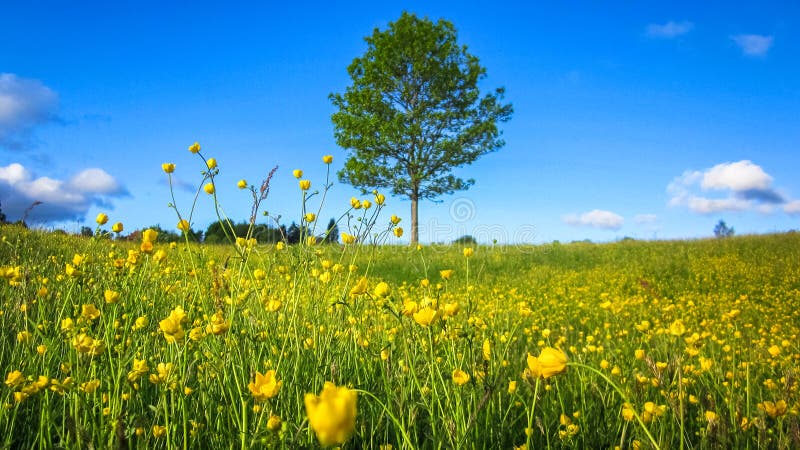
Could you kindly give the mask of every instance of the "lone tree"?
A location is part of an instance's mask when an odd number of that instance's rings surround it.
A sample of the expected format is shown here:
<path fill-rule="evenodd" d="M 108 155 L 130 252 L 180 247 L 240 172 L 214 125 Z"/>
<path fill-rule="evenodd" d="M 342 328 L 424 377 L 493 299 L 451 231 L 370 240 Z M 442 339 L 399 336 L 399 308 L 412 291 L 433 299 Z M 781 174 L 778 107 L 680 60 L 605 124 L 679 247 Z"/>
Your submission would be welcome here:
<path fill-rule="evenodd" d="M 733 227 L 728 227 L 726 223 L 721 219 L 714 228 L 714 233 L 715 237 L 720 238 L 724 238 L 728 237 L 733 236 L 735 232 Z"/>
<path fill-rule="evenodd" d="M 500 88 L 482 97 L 477 84 L 487 75 L 477 58 L 466 51 L 466 46 L 458 45 L 456 31 L 452 23 L 440 19 L 437 23 L 405 12 L 384 31 L 376 29 L 366 39 L 369 48 L 362 57 L 355 58 L 347 70 L 353 82 L 343 94 L 331 94 L 330 99 L 338 111 L 332 115 L 337 145 L 352 151 L 339 174 L 340 180 L 362 189 L 386 188 L 411 200 L 411 242 L 418 242 L 418 204 L 420 199 L 433 199 L 441 195 L 467 189 L 475 180 L 461 179 L 452 174 L 453 169 L 470 164 L 483 155 L 504 146 L 498 124 L 509 120 L 513 110 L 511 104 L 503 104 L 504 89 Z"/>

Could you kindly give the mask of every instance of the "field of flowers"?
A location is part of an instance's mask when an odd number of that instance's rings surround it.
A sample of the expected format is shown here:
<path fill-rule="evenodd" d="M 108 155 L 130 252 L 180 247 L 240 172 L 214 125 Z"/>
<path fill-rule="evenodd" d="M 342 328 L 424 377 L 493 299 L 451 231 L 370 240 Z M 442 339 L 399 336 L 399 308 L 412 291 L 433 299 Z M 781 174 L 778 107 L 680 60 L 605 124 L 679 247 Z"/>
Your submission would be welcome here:
<path fill-rule="evenodd" d="M 388 246 L 400 231 L 397 218 L 383 217 L 384 196 L 373 194 L 352 202 L 340 223 L 343 244 L 318 245 L 310 234 L 300 245 L 263 245 L 242 235 L 228 246 L 159 244 L 157 233 L 146 230 L 136 242 L 59 235 L 9 226 L 0 227 L 0 368 L 5 379 L 0 389 L 0 448 L 309 448 L 340 445 L 344 448 L 800 448 L 800 234 L 789 234 L 681 242 L 636 242 L 527 246 Z M 314 225 L 310 193 L 303 205 L 303 224 Z M 215 168 L 208 162 L 206 193 L 214 196 Z M 311 182 L 299 175 L 299 190 L 309 192 Z M 178 229 L 188 229 L 187 218 L 178 214 Z"/>

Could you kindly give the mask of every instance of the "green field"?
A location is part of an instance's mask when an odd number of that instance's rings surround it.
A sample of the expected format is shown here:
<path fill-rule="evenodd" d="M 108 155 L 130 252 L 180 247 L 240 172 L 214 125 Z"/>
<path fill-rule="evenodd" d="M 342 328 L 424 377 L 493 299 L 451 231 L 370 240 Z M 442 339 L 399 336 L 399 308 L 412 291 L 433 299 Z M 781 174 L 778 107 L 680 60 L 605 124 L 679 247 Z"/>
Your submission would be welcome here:
<path fill-rule="evenodd" d="M 128 242 L 81 238 L 2 226 L 0 248 L 0 365 L 6 382 L 0 386 L 0 448 L 297 448 L 342 443 L 342 448 L 784 448 L 800 448 L 800 338 L 800 234 L 787 234 L 690 241 L 553 244 L 537 246 L 476 246 L 468 258 L 461 246 L 299 245 L 277 248 L 273 245 L 222 246 Z M 565 368 L 545 357 L 553 349 L 568 358 Z M 317 398 L 327 381 L 338 387 Z M 537 361 L 553 373 L 537 373 Z"/>

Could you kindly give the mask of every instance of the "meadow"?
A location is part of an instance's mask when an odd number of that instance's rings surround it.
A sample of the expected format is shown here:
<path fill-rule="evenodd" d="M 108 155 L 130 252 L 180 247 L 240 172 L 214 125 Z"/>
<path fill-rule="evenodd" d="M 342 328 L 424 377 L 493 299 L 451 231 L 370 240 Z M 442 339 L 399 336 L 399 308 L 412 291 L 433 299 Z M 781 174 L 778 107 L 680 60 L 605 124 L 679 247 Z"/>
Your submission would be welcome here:
<path fill-rule="evenodd" d="M 402 222 L 385 216 L 383 195 L 370 194 L 345 206 L 341 244 L 317 244 L 311 234 L 296 245 L 258 243 L 247 236 L 231 237 L 231 245 L 159 244 L 157 233 L 145 231 L 137 242 L 107 239 L 99 224 L 96 238 L 60 235 L 8 225 L 0 227 L 0 366 L 5 381 L 0 387 L 0 447 L 7 448 L 348 448 L 661 448 L 800 448 L 800 344 L 800 233 L 686 241 L 550 244 L 534 246 L 392 245 Z M 315 219 L 304 199 L 303 224 L 313 225 Z M 178 229 L 188 228 L 179 214 Z"/>

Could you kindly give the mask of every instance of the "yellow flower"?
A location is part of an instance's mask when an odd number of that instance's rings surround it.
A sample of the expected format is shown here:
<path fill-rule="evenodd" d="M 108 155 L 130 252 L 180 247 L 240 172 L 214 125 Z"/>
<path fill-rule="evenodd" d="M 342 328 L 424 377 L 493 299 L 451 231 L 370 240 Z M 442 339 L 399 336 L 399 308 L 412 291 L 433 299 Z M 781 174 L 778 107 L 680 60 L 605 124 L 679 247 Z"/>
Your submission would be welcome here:
<path fill-rule="evenodd" d="M 300 180 L 299 182 L 299 186 L 301 190 L 305 191 L 310 189 L 311 185 L 311 181 L 309 180 Z"/>
<path fill-rule="evenodd" d="M 402 237 L 404 231 L 402 227 L 397 227 L 393 229 L 393 234 L 397 237 L 399 238 Z"/>
<path fill-rule="evenodd" d="M 369 209 L 371 206 L 372 205 L 370 201 L 368 200 L 363 200 L 361 203 L 362 207 L 365 209 Z"/>
<path fill-rule="evenodd" d="M 331 164 L 333 160 L 333 156 L 331 155 L 324 155 L 322 158 L 323 163 L 326 164 Z"/>
<path fill-rule="evenodd" d="M 351 296 L 356 296 L 361 295 L 366 293 L 368 285 L 366 277 L 362 277 L 350 291 L 349 294 Z"/>
<path fill-rule="evenodd" d="M 196 142 L 189 147 L 189 151 L 192 153 L 198 153 L 201 149 L 200 143 Z"/>
<path fill-rule="evenodd" d="M 510 380 L 508 385 L 508 389 L 507 390 L 509 394 L 513 394 L 516 392 L 517 388 L 517 381 L 513 380 Z"/>
<path fill-rule="evenodd" d="M 264 401 L 275 396 L 278 392 L 283 382 L 277 379 L 275 370 L 268 370 L 264 375 L 259 372 L 256 372 L 255 381 L 248 384 L 248 388 L 256 401 Z"/>
<path fill-rule="evenodd" d="M 625 403 L 622 408 L 621 413 L 622 416 L 625 421 L 631 421 L 635 419 L 635 411 L 630 403 Z"/>
<path fill-rule="evenodd" d="M 382 194 L 375 194 L 375 200 L 376 204 L 381 205 L 383 205 L 385 201 L 385 196 Z"/>
<path fill-rule="evenodd" d="M 485 361 L 490 361 L 491 359 L 491 343 L 489 339 L 487 339 L 483 342 L 482 349 L 482 354 Z"/>
<path fill-rule="evenodd" d="M 308 236 L 306 239 L 306 244 L 309 246 L 313 246 L 317 244 L 317 238 L 314 236 Z"/>
<path fill-rule="evenodd" d="M 159 326 L 164 335 L 165 338 L 168 343 L 174 343 L 183 340 L 185 333 L 182 324 L 185 320 L 185 313 L 181 306 L 177 306 L 170 314 L 167 318 L 159 322 Z"/>
<path fill-rule="evenodd" d="M 208 169 L 213 169 L 217 167 L 217 162 L 215 158 L 209 158 L 206 162 Z"/>
<path fill-rule="evenodd" d="M 277 431 L 281 428 L 282 422 L 279 416 L 273 414 L 273 415 L 270 416 L 268 420 L 267 425 L 268 430 L 273 431 Z"/>
<path fill-rule="evenodd" d="M 104 298 L 106 303 L 113 304 L 117 303 L 119 300 L 120 296 L 119 292 L 118 292 L 108 289 L 104 291 Z"/>
<path fill-rule="evenodd" d="M 175 168 L 175 164 L 173 163 L 163 163 L 162 165 L 162 169 L 164 172 L 169 174 L 174 172 Z"/>
<path fill-rule="evenodd" d="M 360 200 L 354 197 L 351 197 L 350 204 L 353 209 L 360 209 L 362 206 Z"/>
<path fill-rule="evenodd" d="M 474 251 L 473 248 L 469 247 L 467 247 L 463 249 L 463 253 L 464 257 L 469 258 L 473 255 Z"/>
<path fill-rule="evenodd" d="M 120 222 L 118 222 L 112 225 L 112 231 L 116 233 L 118 233 L 122 232 L 124 228 L 122 223 Z"/>
<path fill-rule="evenodd" d="M 180 231 L 187 232 L 190 230 L 190 225 L 188 221 L 184 219 L 182 219 L 177 223 L 177 227 Z"/>
<path fill-rule="evenodd" d="M 159 233 L 155 230 L 151 229 L 147 229 L 142 232 L 142 239 L 143 243 L 153 243 L 157 240 L 158 234 Z"/>
<path fill-rule="evenodd" d="M 447 269 L 445 270 L 441 270 L 440 273 L 440 277 L 445 280 L 449 280 L 452 276 L 454 272 L 455 271 L 451 269 Z"/>
<path fill-rule="evenodd" d="M 310 427 L 315 431 L 318 440 L 324 446 L 329 446 L 341 444 L 348 440 L 354 430 L 357 410 L 357 393 L 345 387 L 337 387 L 332 383 L 326 382 L 319 397 L 307 392 L 304 401 Z"/>
<path fill-rule="evenodd" d="M 129 382 L 134 382 L 144 375 L 149 372 L 149 367 L 146 360 L 141 360 L 134 358 L 132 370 L 128 373 L 127 378 Z"/>
<path fill-rule="evenodd" d="M 676 320 L 670 324 L 669 329 L 669 333 L 674 336 L 680 336 L 686 333 L 686 328 L 682 321 L 680 319 Z"/>
<path fill-rule="evenodd" d="M 292 173 L 295 178 L 300 179 L 303 175 L 303 171 L 299 169 L 295 169 Z"/>
<path fill-rule="evenodd" d="M 240 179 L 237 183 L 237 187 L 240 189 L 246 189 L 248 185 L 246 180 L 244 179 Z"/>
<path fill-rule="evenodd" d="M 455 369 L 452 373 L 452 380 L 456 385 L 461 386 L 467 383 L 470 379 L 470 375 L 467 373 L 459 369 Z"/>
<path fill-rule="evenodd" d="M 204 185 L 203 189 L 208 195 L 214 194 L 215 190 L 215 187 L 213 183 L 206 183 L 208 184 Z"/>
<path fill-rule="evenodd" d="M 392 215 L 390 219 L 390 220 L 393 225 L 397 225 L 402 219 L 399 217 L 395 215 Z"/>
<path fill-rule="evenodd" d="M 81 310 L 81 316 L 86 319 L 91 321 L 97 319 L 101 314 L 94 304 L 83 304 Z"/>
<path fill-rule="evenodd" d="M 84 392 L 90 394 L 95 392 L 100 385 L 101 383 L 99 379 L 94 379 L 80 384 L 79 389 Z"/>
<path fill-rule="evenodd" d="M 21 371 L 15 370 L 16 371 L 9 372 L 5 381 L 5 383 L 9 388 L 13 389 L 25 382 L 25 378 Z"/>
<path fill-rule="evenodd" d="M 341 232 L 341 237 L 343 244 L 352 244 L 356 241 L 356 237 L 345 232 Z"/>
<path fill-rule="evenodd" d="M 566 372 L 567 355 L 560 350 L 550 347 L 546 347 L 541 352 L 538 358 L 528 354 L 527 361 L 529 375 L 534 378 L 541 377 L 546 378 Z"/>
<path fill-rule="evenodd" d="M 414 320 L 420 325 L 424 327 L 430 326 L 433 322 L 434 323 L 439 316 L 439 311 L 428 306 L 427 306 L 414 313 L 413 316 Z"/>
<path fill-rule="evenodd" d="M 781 352 L 781 348 L 776 345 L 774 345 L 768 348 L 768 350 L 769 354 L 773 357 L 777 357 Z"/>
<path fill-rule="evenodd" d="M 709 410 L 705 412 L 705 417 L 707 421 L 711 424 L 716 422 L 718 418 L 718 415 L 713 411 Z"/>
<path fill-rule="evenodd" d="M 316 216 L 314 213 L 308 212 L 310 213 L 306 213 L 304 217 L 307 222 L 314 222 L 316 218 Z"/>
<path fill-rule="evenodd" d="M 96 221 L 99 225 L 103 225 L 107 223 L 109 219 L 106 213 L 99 213 L 96 217 Z"/>
<path fill-rule="evenodd" d="M 385 282 L 381 282 L 376 285 L 376 286 L 373 291 L 374 296 L 377 297 L 382 298 L 388 296 L 391 290 L 389 285 Z"/>
<path fill-rule="evenodd" d="M 230 322 L 225 320 L 222 311 L 218 310 L 215 314 L 211 315 L 210 322 L 206 329 L 207 332 L 216 335 L 220 335 L 226 332 L 230 327 Z"/>
<path fill-rule="evenodd" d="M 757 405 L 758 409 L 762 410 L 768 415 L 772 418 L 776 418 L 782 416 L 786 414 L 788 405 L 785 400 L 780 400 L 776 402 L 769 401 L 765 401 Z"/>
<path fill-rule="evenodd" d="M 152 430 L 153 435 L 155 438 L 159 438 L 165 436 L 167 429 L 166 427 L 157 425 L 153 425 Z"/>

